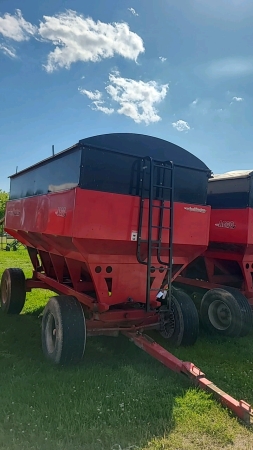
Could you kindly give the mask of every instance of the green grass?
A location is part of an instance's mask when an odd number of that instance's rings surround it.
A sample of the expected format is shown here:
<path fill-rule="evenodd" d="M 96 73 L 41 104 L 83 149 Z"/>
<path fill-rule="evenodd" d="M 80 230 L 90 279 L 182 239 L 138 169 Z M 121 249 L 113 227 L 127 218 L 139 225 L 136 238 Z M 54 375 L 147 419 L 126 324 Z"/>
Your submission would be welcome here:
<path fill-rule="evenodd" d="M 0 312 L 0 449 L 11 450 L 57 450 L 155 450 L 176 449 L 181 450 L 210 449 L 253 449 L 253 433 L 241 424 L 207 394 L 193 388 L 188 380 L 171 372 L 136 347 L 122 336 L 118 338 L 88 338 L 85 358 L 80 366 L 72 368 L 56 368 L 46 362 L 41 351 L 40 338 L 41 311 L 51 294 L 49 291 L 35 290 L 27 295 L 27 302 L 21 316 L 5 316 Z M 243 399 L 253 404 L 252 377 L 253 373 L 252 344 L 253 333 L 247 337 L 239 339 L 225 339 L 210 337 L 202 333 L 195 346 L 187 349 L 181 348 L 173 351 L 179 358 L 192 361 L 204 371 L 207 377 L 227 392 L 239 399 Z M 25 249 L 15 252 L 0 252 L 0 272 L 9 267 L 22 267 L 27 277 L 31 274 L 31 267 Z M 156 339 L 169 349 L 167 342 L 155 334 Z"/>

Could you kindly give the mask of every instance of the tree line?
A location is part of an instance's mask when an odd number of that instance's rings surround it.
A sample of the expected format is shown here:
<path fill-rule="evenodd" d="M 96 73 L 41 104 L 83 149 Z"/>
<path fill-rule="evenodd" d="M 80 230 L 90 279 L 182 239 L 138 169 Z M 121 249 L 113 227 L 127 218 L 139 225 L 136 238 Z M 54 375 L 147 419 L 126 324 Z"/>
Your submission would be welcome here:
<path fill-rule="evenodd" d="M 0 189 L 0 222 L 4 217 L 5 213 L 6 203 L 7 202 L 9 198 L 9 194 L 6 192 Z"/>

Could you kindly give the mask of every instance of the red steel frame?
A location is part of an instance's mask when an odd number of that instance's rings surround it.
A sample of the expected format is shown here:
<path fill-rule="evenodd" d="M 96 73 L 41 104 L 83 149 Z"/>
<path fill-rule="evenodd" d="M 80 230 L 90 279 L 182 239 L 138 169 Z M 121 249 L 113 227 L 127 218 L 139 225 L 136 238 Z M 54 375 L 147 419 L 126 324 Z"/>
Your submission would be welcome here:
<path fill-rule="evenodd" d="M 194 286 L 206 289 L 229 286 L 237 287 L 247 298 L 253 308 L 253 209 L 249 208 L 243 209 L 211 209 L 209 246 L 202 256 L 206 273 L 205 279 L 196 279 L 187 277 L 187 270 L 183 270 L 177 280 L 179 282 L 194 287 Z"/>
<path fill-rule="evenodd" d="M 172 371 L 185 375 L 193 382 L 195 386 L 210 393 L 225 407 L 229 409 L 239 418 L 249 425 L 253 425 L 253 410 L 250 404 L 242 400 L 238 401 L 217 387 L 216 385 L 206 378 L 204 373 L 192 363 L 181 361 L 158 344 L 149 337 L 138 333 L 133 333 L 125 332 L 124 334 L 139 347 L 159 361 Z"/>

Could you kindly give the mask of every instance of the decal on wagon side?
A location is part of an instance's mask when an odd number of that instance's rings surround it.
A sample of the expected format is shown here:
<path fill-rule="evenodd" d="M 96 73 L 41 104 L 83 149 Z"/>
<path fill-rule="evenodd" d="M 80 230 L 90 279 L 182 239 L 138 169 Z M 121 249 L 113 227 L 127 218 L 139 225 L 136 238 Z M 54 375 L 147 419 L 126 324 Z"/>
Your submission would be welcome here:
<path fill-rule="evenodd" d="M 206 213 L 207 211 L 206 209 L 197 207 L 184 207 L 185 210 L 192 212 L 202 213 Z"/>
<path fill-rule="evenodd" d="M 231 229 L 235 229 L 236 227 L 236 223 L 235 225 L 234 221 L 228 221 L 220 220 L 219 223 L 216 223 L 215 226 L 221 228 Z"/>
<path fill-rule="evenodd" d="M 8 213 L 9 215 L 14 216 L 20 216 L 21 212 L 20 210 L 16 209 L 11 209 L 13 210 L 9 210 Z"/>
<path fill-rule="evenodd" d="M 66 207 L 58 207 L 56 212 L 54 213 L 59 217 L 66 217 Z"/>

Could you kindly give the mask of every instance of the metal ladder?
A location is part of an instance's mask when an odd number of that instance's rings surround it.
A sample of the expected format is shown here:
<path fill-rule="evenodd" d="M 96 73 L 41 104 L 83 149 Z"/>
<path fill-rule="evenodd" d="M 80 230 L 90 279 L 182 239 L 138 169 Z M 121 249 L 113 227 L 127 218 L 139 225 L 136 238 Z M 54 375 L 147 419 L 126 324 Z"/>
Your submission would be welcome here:
<path fill-rule="evenodd" d="M 147 266 L 146 295 L 146 312 L 150 311 L 150 295 L 151 291 L 157 291 L 157 289 L 152 289 L 152 274 L 157 270 L 161 270 L 161 266 L 152 265 L 152 255 L 154 249 L 159 264 L 167 268 L 167 283 L 168 288 L 167 303 L 168 310 L 170 310 L 172 290 L 173 248 L 173 223 L 174 201 L 174 167 L 173 162 L 168 162 L 160 163 L 156 162 L 150 157 L 144 157 L 142 161 L 140 173 L 140 209 L 138 229 L 137 252 L 137 259 L 139 263 Z M 142 239 L 143 229 L 143 215 L 145 204 L 148 204 L 148 239 Z M 162 250 L 166 249 L 167 253 L 165 260 L 161 258 L 163 231 L 168 230 L 169 244 Z M 159 208 L 159 225 L 153 225 L 153 215 L 155 208 Z M 143 245 L 147 245 L 147 258 L 142 258 L 141 252 Z M 167 210 L 169 214 L 169 226 L 164 226 L 164 218 Z M 154 229 L 158 230 L 158 240 L 152 240 L 152 233 Z M 165 193 L 169 191 L 169 206 L 165 206 Z M 169 185 L 166 185 L 166 174 L 169 174 Z M 147 189 L 149 195 L 144 196 Z"/>

